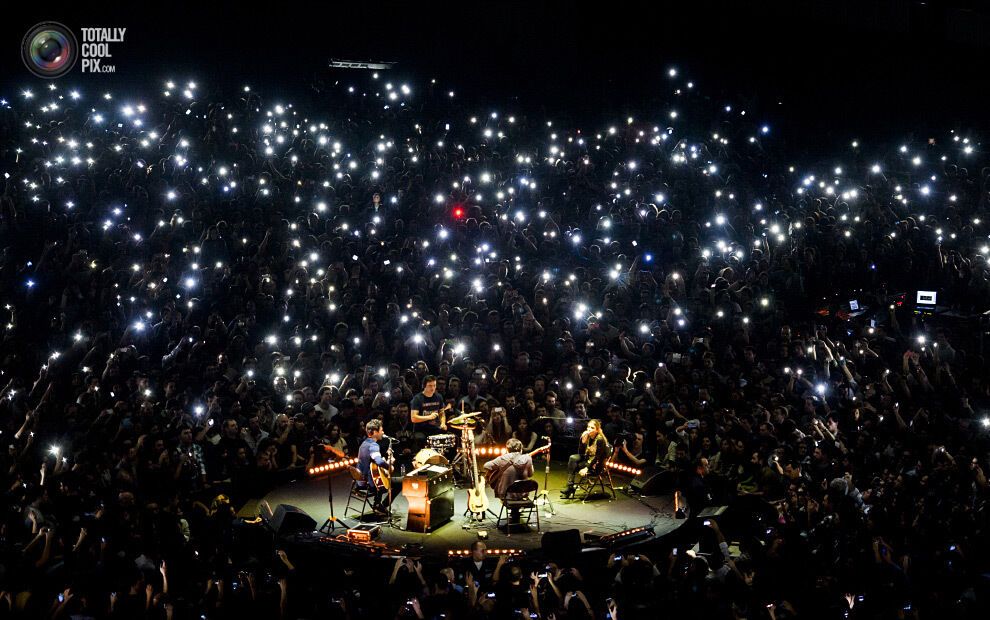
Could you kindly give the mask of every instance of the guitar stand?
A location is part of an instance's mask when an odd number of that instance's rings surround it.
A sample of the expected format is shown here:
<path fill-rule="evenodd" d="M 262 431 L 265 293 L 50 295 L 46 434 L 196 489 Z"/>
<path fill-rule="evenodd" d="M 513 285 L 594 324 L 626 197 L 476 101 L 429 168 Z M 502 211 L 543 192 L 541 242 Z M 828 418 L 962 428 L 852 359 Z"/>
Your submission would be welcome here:
<path fill-rule="evenodd" d="M 462 528 L 469 530 L 490 526 L 492 517 L 497 520 L 498 515 L 494 511 L 489 508 L 485 512 L 479 513 L 473 513 L 467 508 L 462 515 L 463 518 L 467 519 L 467 522 L 462 525 Z"/>
<path fill-rule="evenodd" d="M 469 508 L 466 508 L 464 512 L 462 513 L 462 517 L 466 518 L 470 518 L 471 522 L 479 522 L 483 521 L 486 517 L 486 513 L 491 511 L 489 509 L 484 513 L 475 513 L 471 512 Z"/>

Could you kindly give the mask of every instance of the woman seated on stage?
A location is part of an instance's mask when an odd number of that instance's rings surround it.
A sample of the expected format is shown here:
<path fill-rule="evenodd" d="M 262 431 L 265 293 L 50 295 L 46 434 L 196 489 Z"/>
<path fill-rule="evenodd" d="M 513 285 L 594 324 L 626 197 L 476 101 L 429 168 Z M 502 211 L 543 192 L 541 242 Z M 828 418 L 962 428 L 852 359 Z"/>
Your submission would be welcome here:
<path fill-rule="evenodd" d="M 576 479 L 599 473 L 611 453 L 611 447 L 608 443 L 599 420 L 592 419 L 588 421 L 587 427 L 580 437 L 579 453 L 571 455 L 568 464 L 568 476 L 566 489 L 561 492 L 561 497 L 566 499 L 573 498 L 576 488 Z"/>

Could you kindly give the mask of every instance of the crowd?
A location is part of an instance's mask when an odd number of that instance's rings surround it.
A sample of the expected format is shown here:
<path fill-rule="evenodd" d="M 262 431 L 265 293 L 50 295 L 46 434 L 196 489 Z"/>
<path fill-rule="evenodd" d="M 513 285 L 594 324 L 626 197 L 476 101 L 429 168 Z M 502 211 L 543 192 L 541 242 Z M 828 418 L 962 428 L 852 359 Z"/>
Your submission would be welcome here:
<path fill-rule="evenodd" d="M 646 618 L 662 613 L 701 618 L 986 617 L 989 368 L 982 354 L 980 313 L 990 305 L 989 168 L 982 168 L 979 141 L 959 131 L 887 145 L 859 144 L 794 165 L 759 112 L 700 95 L 700 87 L 671 72 L 670 107 L 597 128 L 524 111 L 478 110 L 442 84 L 390 84 L 384 75 L 320 86 L 308 109 L 250 90 L 206 95 L 198 85 L 168 83 L 156 94 L 74 92 L 52 83 L 0 100 L 0 304 L 0 437 L 5 441 L 0 546 L 0 616 L 70 618 L 369 617 L 371 613 L 420 618 Z M 478 439 L 499 445 L 515 436 L 528 451 L 546 433 L 566 447 L 588 418 L 600 419 L 617 461 L 673 471 L 693 514 L 707 505 L 729 505 L 722 518 L 688 520 L 676 545 L 600 558 L 487 558 L 481 542 L 462 563 L 405 557 L 375 572 L 338 562 L 322 584 L 285 548 L 262 555 L 239 543 L 233 515 L 241 505 L 333 454 L 355 455 L 367 421 L 379 417 L 407 460 L 424 439 L 409 410 L 427 375 L 437 376 L 437 393 L 457 410 L 492 412 Z M 938 291 L 941 315 L 914 312 L 917 289 Z"/>

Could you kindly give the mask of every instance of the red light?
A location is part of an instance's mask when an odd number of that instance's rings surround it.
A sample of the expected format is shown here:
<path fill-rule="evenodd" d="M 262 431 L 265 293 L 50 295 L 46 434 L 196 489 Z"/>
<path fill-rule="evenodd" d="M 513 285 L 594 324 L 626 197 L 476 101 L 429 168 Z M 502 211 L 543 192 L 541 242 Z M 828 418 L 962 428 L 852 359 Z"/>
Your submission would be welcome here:
<path fill-rule="evenodd" d="M 465 211 L 463 207 L 458 205 L 459 206 L 455 206 L 452 213 L 453 213 L 454 218 L 458 219 L 462 219 L 465 215 Z"/>

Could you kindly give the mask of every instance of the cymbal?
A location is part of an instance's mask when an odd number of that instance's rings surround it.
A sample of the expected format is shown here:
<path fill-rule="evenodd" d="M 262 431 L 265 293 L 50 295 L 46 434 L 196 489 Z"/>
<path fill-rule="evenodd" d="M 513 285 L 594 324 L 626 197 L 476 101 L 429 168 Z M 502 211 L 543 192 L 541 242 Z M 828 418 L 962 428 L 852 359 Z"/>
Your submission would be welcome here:
<path fill-rule="evenodd" d="M 456 424 L 449 424 L 448 422 L 448 427 L 453 428 L 457 430 L 468 430 L 475 429 L 476 425 L 473 420 L 467 420 L 464 424 L 460 425 Z"/>
<path fill-rule="evenodd" d="M 446 421 L 448 425 L 453 424 L 457 424 L 465 422 L 472 418 L 482 415 L 482 412 L 473 412 L 459 415 Z"/>

